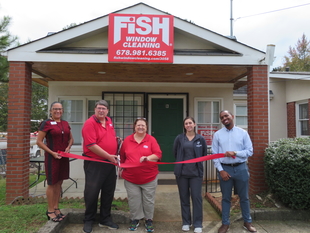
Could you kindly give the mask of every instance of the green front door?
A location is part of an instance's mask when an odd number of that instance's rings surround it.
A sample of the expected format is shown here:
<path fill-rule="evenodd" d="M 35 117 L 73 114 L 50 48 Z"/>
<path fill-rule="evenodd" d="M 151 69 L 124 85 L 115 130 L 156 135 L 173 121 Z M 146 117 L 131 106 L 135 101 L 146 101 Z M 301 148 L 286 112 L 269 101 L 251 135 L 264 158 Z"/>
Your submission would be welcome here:
<path fill-rule="evenodd" d="M 152 98 L 152 115 L 151 113 L 152 124 L 151 128 L 152 130 L 151 135 L 155 137 L 159 144 L 163 154 L 161 162 L 176 162 L 173 153 L 172 154 L 174 140 L 178 134 L 182 133 L 183 129 L 183 120 L 184 116 L 183 103 L 183 99 L 157 98 Z M 159 165 L 159 171 L 173 171 L 174 165 L 167 164 L 163 165 Z"/>

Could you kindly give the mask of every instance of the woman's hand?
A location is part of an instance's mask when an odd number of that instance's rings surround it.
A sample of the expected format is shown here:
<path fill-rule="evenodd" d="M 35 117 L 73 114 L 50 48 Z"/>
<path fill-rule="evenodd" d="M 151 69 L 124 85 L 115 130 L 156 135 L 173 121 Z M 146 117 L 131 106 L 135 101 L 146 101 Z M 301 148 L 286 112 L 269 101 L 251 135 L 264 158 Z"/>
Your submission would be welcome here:
<path fill-rule="evenodd" d="M 71 147 L 69 146 L 65 149 L 65 153 L 70 153 L 70 151 Z"/>
<path fill-rule="evenodd" d="M 63 157 L 59 156 L 61 155 L 56 152 L 52 152 L 52 156 L 56 159 L 60 159 Z"/>
<path fill-rule="evenodd" d="M 142 156 L 140 159 L 140 163 L 144 162 L 145 161 L 149 161 L 148 156 Z"/>

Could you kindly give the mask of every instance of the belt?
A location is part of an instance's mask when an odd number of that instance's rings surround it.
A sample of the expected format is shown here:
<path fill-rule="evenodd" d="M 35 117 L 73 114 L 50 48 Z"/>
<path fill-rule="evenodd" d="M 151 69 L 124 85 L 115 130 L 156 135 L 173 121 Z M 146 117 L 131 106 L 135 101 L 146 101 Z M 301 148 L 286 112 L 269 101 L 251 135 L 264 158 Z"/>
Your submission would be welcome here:
<path fill-rule="evenodd" d="M 246 162 L 241 162 L 243 163 L 237 163 L 229 164 L 221 163 L 222 166 L 228 166 L 235 167 L 245 163 Z"/>

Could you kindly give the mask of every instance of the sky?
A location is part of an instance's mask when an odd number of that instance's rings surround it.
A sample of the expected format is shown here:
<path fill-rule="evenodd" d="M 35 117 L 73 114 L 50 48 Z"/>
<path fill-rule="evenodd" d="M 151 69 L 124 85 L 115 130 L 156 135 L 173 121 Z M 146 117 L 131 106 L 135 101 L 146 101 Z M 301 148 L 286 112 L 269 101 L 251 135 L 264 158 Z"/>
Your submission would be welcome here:
<path fill-rule="evenodd" d="M 288 56 L 289 47 L 295 47 L 298 41 L 304 33 L 310 41 L 310 0 L 154 0 L 115 0 L 111 1 L 105 0 L 89 0 L 85 1 L 77 0 L 55 0 L 51 1 L 39 0 L 0 0 L 0 20 L 5 16 L 11 16 L 11 23 L 8 29 L 12 35 L 18 36 L 20 42 L 23 43 L 41 38 L 46 36 L 48 32 L 56 32 L 73 23 L 80 24 L 136 4 L 142 2 L 148 5 L 175 16 L 192 22 L 200 26 L 225 36 L 233 35 L 240 42 L 257 49 L 266 52 L 267 45 L 271 44 L 275 45 L 275 59 L 271 68 L 281 66 L 284 61 L 284 56 Z M 231 31 L 231 8 L 232 10 L 233 26 Z"/>

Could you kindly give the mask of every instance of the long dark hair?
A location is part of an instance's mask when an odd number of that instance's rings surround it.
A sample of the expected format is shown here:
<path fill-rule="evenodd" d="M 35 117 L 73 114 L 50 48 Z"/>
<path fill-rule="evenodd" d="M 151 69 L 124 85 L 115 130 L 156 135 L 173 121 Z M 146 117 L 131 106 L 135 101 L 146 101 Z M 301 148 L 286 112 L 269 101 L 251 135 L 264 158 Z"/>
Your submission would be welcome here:
<path fill-rule="evenodd" d="M 195 123 L 195 121 L 193 117 L 189 116 L 187 117 L 183 120 L 183 125 L 184 133 L 186 133 L 186 128 L 184 127 L 185 121 L 189 119 L 194 123 Z M 196 127 L 195 125 L 194 130 L 196 133 Z"/>

